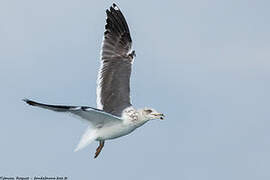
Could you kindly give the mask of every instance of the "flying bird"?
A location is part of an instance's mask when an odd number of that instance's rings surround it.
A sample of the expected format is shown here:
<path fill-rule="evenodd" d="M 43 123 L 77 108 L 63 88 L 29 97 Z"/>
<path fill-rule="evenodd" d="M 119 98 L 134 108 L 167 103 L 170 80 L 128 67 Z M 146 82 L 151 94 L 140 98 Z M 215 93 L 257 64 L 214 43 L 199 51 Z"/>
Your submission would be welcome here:
<path fill-rule="evenodd" d="M 88 122 L 89 126 L 83 135 L 75 151 L 77 151 L 85 147 L 93 141 L 98 141 L 99 145 L 96 151 L 94 158 L 98 157 L 104 145 L 105 141 L 127 135 L 150 120 L 155 119 L 163 119 L 164 115 L 151 108 L 135 109 L 132 105 L 130 99 L 130 78 L 132 66 L 135 56 L 135 52 L 132 48 L 132 41 L 128 25 L 122 13 L 116 4 L 113 4 L 110 8 L 106 10 L 107 17 L 101 50 L 101 64 L 97 80 L 97 108 L 85 106 L 52 105 L 36 102 L 28 99 L 24 99 L 25 102 L 30 105 L 58 112 L 70 113 Z"/>

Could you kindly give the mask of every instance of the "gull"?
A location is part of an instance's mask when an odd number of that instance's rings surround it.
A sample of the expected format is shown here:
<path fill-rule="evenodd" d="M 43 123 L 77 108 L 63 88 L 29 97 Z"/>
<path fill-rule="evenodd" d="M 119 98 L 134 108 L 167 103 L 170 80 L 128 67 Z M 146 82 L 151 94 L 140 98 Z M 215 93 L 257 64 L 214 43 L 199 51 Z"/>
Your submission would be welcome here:
<path fill-rule="evenodd" d="M 110 8 L 106 10 L 107 17 L 101 50 L 101 64 L 97 80 L 97 108 L 85 106 L 52 105 L 40 103 L 29 99 L 23 99 L 27 104 L 58 112 L 70 113 L 88 122 L 89 126 L 82 136 L 80 141 L 75 150 L 75 152 L 85 147 L 94 141 L 98 141 L 99 145 L 96 151 L 94 158 L 97 158 L 104 146 L 105 141 L 127 135 L 150 120 L 157 119 L 164 119 L 164 114 L 158 112 L 152 108 L 148 108 L 136 109 L 132 106 L 130 98 L 130 78 L 132 65 L 135 57 L 135 52 L 132 48 L 132 41 L 128 25 L 122 13 L 117 5 L 113 3 L 113 4 Z"/>

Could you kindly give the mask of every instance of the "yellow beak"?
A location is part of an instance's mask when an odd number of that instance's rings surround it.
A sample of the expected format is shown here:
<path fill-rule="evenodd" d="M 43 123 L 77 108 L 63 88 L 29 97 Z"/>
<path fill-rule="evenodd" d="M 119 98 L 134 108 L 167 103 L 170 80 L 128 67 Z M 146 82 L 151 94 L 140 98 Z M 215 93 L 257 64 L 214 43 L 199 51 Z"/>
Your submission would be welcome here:
<path fill-rule="evenodd" d="M 156 113 L 152 115 L 157 116 L 159 116 L 161 120 L 163 120 L 165 116 L 164 114 L 160 113 Z"/>

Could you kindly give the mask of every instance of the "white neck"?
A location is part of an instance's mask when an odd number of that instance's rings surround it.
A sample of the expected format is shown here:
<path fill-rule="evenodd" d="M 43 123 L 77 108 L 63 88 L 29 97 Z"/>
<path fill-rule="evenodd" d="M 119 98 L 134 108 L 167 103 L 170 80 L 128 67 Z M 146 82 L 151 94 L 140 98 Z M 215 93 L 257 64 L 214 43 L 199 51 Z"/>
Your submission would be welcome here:
<path fill-rule="evenodd" d="M 139 109 L 137 110 L 131 106 L 123 110 L 122 117 L 123 121 L 128 124 L 133 123 L 131 124 L 136 124 L 136 126 L 140 126 L 147 122 L 148 120 L 148 119 L 145 115 L 142 109 Z"/>

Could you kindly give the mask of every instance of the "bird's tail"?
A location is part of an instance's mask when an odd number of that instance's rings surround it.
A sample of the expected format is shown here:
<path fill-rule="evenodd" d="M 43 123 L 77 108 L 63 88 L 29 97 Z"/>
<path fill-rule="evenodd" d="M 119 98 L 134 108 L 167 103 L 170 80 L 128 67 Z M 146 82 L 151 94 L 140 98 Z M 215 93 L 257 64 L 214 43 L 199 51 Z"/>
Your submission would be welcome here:
<path fill-rule="evenodd" d="M 23 99 L 26 103 L 32 106 L 36 106 L 42 108 L 55 111 L 58 112 L 70 112 L 76 114 L 76 111 L 76 110 L 84 108 L 88 108 L 89 107 L 81 106 L 72 106 L 56 105 L 52 105 L 40 103 L 27 99 Z M 96 134 L 97 130 L 95 128 L 91 128 L 91 126 L 90 125 L 82 136 L 80 141 L 75 150 L 74 150 L 75 152 L 85 147 L 95 140 L 96 138 Z M 78 114 L 76 115 L 80 116 L 80 114 Z"/>
<path fill-rule="evenodd" d="M 80 141 L 75 150 L 73 151 L 76 152 L 82 149 L 91 143 L 96 139 L 96 134 L 97 130 L 92 128 L 89 126 L 85 132 L 82 136 Z"/>

